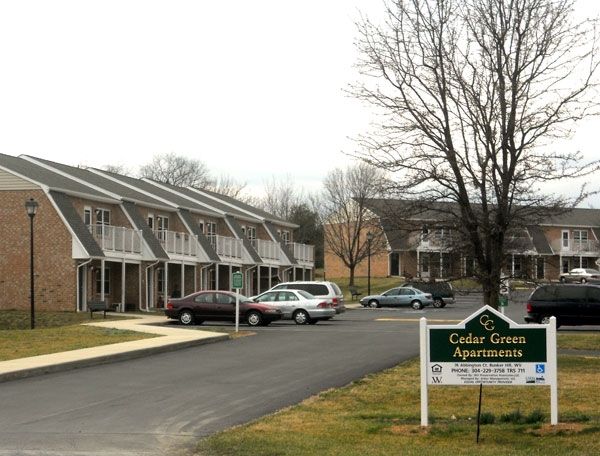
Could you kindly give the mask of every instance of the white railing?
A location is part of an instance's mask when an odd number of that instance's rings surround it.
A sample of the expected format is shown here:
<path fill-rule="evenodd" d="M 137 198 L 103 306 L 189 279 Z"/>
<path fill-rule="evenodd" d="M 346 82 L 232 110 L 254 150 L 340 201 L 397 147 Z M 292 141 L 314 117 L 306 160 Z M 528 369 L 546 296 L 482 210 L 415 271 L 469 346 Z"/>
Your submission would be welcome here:
<path fill-rule="evenodd" d="M 281 256 L 281 250 L 279 244 L 275 242 L 266 240 L 258 239 L 253 239 L 252 244 L 256 249 L 259 255 L 262 259 L 275 260 L 279 260 Z"/>
<path fill-rule="evenodd" d="M 435 233 L 425 234 L 421 233 L 418 237 L 419 241 L 418 247 L 424 248 L 439 249 L 446 249 L 452 246 L 454 241 L 452 235 L 448 234 L 436 235 Z"/>
<path fill-rule="evenodd" d="M 217 253 L 221 258 L 240 259 L 242 258 L 243 250 L 243 244 L 241 239 L 237 239 L 232 237 L 226 237 L 218 235 L 209 235 L 208 237 L 213 247 Z"/>
<path fill-rule="evenodd" d="M 569 239 L 566 246 L 565 244 L 565 240 L 560 239 L 556 239 L 551 242 L 551 248 L 556 252 L 583 253 L 596 253 L 600 250 L 600 246 L 598 241 L 592 240 L 577 240 Z"/>
<path fill-rule="evenodd" d="M 103 250 L 124 253 L 141 253 L 142 245 L 142 231 L 124 227 L 105 225 L 88 225 L 89 230 L 98 244 Z"/>
<path fill-rule="evenodd" d="M 159 230 L 154 233 L 167 253 L 172 254 L 195 257 L 198 255 L 198 243 L 197 236 L 188 233 L 163 230 Z"/>
<path fill-rule="evenodd" d="M 312 245 L 301 244 L 297 243 L 293 243 L 294 258 L 299 261 L 307 263 L 314 263 L 314 246 Z"/>

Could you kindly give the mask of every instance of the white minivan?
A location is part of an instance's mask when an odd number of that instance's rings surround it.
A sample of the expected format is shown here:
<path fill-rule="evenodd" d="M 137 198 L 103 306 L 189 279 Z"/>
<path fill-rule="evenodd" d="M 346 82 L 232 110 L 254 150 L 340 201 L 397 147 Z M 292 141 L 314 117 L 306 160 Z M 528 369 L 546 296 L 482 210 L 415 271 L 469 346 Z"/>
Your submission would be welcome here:
<path fill-rule="evenodd" d="M 271 288 L 271 290 L 293 289 L 300 290 L 304 290 L 318 298 L 331 300 L 333 306 L 338 314 L 345 312 L 344 297 L 342 291 L 336 283 L 328 281 L 296 281 L 294 282 L 287 282 L 281 283 Z"/>

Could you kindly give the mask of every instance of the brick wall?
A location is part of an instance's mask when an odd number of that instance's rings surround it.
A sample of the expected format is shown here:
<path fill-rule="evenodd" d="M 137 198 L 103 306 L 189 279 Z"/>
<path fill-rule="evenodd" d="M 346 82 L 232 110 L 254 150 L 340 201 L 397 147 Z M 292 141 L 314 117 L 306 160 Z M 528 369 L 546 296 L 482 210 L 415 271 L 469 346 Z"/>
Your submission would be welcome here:
<path fill-rule="evenodd" d="M 0 309 L 30 309 L 30 219 L 25 210 L 25 202 L 33 197 L 39 204 L 38 211 L 34 219 L 34 248 L 35 306 L 36 310 L 76 310 L 76 266 L 72 256 L 71 236 L 43 191 L 39 190 L 0 191 L 0 212 L 2 221 L 0 228 Z"/>

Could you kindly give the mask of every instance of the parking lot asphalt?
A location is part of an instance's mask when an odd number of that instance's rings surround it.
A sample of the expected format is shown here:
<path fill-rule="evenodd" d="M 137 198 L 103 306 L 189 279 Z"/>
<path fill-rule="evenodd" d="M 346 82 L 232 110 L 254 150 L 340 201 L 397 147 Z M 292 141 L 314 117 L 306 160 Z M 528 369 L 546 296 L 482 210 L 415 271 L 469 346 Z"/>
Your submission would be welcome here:
<path fill-rule="evenodd" d="M 165 352 L 198 345 L 229 339 L 229 335 L 207 331 L 185 328 L 174 325 L 165 325 L 165 315 L 149 315 L 131 314 L 131 318 L 120 320 L 114 320 L 85 323 L 91 325 L 154 334 L 158 337 L 94 347 L 0 362 L 0 382 L 39 375 L 129 359 L 137 358 L 151 354 Z"/>
<path fill-rule="evenodd" d="M 172 351 L 180 349 L 229 339 L 229 335 L 216 333 L 195 328 L 187 328 L 176 325 L 167 325 L 164 315 L 146 314 L 130 314 L 128 319 L 91 322 L 86 324 L 158 335 L 152 338 L 43 355 L 0 362 L 0 383 L 12 380 L 68 370 L 147 356 L 152 354 Z M 591 351 L 559 350 L 559 354 L 566 354 L 599 357 L 600 352 Z M 362 308 L 358 302 L 346 303 L 347 308 Z"/>

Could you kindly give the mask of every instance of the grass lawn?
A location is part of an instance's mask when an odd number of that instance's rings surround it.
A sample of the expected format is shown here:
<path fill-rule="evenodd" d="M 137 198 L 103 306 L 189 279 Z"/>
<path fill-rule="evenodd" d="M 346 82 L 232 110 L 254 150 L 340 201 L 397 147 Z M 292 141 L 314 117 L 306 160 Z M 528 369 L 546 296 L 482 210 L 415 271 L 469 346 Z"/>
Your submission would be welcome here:
<path fill-rule="evenodd" d="M 559 356 L 559 425 L 550 427 L 550 389 L 542 386 L 484 387 L 482 398 L 482 423 L 479 439 L 477 443 L 478 386 L 429 386 L 429 428 L 420 427 L 419 360 L 414 359 L 386 371 L 368 376 L 345 387 L 324 392 L 297 405 L 257 421 L 216 434 L 198 443 L 195 454 L 205 456 L 246 455 L 285 456 L 337 455 L 341 456 L 386 455 L 572 455 L 600 455 L 600 398 L 597 385 L 600 359 L 575 356 Z"/>
<path fill-rule="evenodd" d="M 67 312 L 36 312 L 35 317 L 35 329 L 30 329 L 30 315 L 29 311 L 10 310 L 0 311 L 0 361 L 15 359 L 45 354 L 129 341 L 154 337 L 158 337 L 151 334 L 81 325 L 84 323 L 103 320 L 102 317 L 91 320 L 88 313 Z M 107 319 L 118 319 L 126 317 L 107 315 Z"/>

